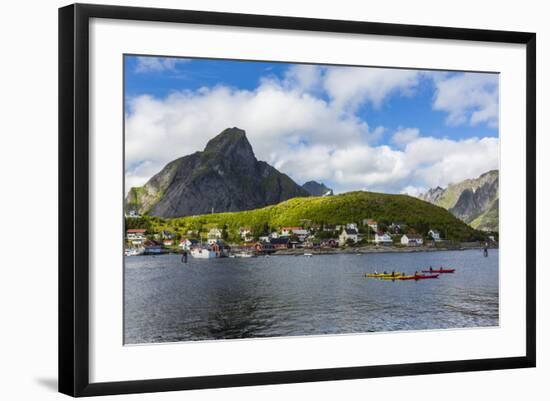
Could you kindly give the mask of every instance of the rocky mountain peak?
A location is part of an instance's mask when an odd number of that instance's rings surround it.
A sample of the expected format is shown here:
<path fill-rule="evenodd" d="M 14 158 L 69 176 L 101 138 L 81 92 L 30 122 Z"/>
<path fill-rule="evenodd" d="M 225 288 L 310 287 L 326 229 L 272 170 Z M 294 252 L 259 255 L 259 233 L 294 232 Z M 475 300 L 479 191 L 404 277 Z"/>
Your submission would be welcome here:
<path fill-rule="evenodd" d="M 289 177 L 266 163 L 257 160 L 244 130 L 234 127 L 226 129 L 209 141 L 204 150 L 180 158 L 168 164 L 142 187 L 131 189 L 126 200 L 126 209 L 161 217 L 176 217 L 209 213 L 212 209 L 218 212 L 229 212 L 254 209 L 281 202 L 290 198 L 308 196 L 308 192 L 297 184 Z"/>
<path fill-rule="evenodd" d="M 324 185 L 324 183 L 319 183 L 315 181 L 309 181 L 305 183 L 302 186 L 310 195 L 315 196 L 328 196 L 333 195 L 333 190 Z"/>
<path fill-rule="evenodd" d="M 210 140 L 208 142 L 204 150 L 205 153 L 220 153 L 226 155 L 235 154 L 240 157 L 247 158 L 255 158 L 252 147 L 247 138 L 245 131 L 236 127 L 228 128 L 224 130 L 219 134 Z"/>

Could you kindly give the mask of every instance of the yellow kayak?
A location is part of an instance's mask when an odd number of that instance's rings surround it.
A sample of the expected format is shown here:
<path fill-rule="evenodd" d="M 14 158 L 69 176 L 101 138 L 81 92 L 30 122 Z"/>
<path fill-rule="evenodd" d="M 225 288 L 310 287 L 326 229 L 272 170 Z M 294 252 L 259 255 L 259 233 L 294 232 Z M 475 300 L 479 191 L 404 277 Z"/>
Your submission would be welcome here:
<path fill-rule="evenodd" d="M 416 276 L 414 275 L 403 275 L 399 274 L 398 276 L 397 273 L 395 277 L 389 276 L 380 277 L 381 279 L 388 280 L 395 280 L 393 279 L 406 280 L 415 279 Z"/>
<path fill-rule="evenodd" d="M 375 278 L 393 278 L 402 276 L 402 274 L 396 272 L 393 276 L 392 273 L 368 273 L 367 272 L 366 277 Z"/>

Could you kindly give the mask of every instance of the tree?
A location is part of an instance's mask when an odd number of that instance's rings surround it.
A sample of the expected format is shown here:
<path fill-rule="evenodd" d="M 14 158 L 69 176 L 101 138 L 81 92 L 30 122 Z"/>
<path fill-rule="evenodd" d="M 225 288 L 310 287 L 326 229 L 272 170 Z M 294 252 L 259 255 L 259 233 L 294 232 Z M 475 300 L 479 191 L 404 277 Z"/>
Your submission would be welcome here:
<path fill-rule="evenodd" d="M 227 242 L 228 238 L 229 238 L 228 229 L 227 225 L 224 225 L 222 229 L 221 237 L 224 242 Z"/>

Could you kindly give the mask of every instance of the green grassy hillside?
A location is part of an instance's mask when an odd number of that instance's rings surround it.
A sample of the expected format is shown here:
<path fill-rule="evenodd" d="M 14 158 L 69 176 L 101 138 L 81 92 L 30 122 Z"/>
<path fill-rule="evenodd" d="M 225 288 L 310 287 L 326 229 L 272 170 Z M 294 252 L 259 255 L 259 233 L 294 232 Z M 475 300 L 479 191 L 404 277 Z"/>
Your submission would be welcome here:
<path fill-rule="evenodd" d="M 294 198 L 278 204 L 254 210 L 213 214 L 167 219 L 146 216 L 141 219 L 128 219 L 127 224 L 134 227 L 138 225 L 156 232 L 164 229 L 184 235 L 189 229 L 201 232 L 208 228 L 216 226 L 231 231 L 245 226 L 260 230 L 265 228 L 274 229 L 284 226 L 293 226 L 307 224 L 345 224 L 351 222 L 360 222 L 366 218 L 372 218 L 387 224 L 398 221 L 406 223 L 409 228 L 424 235 L 431 229 L 438 229 L 446 239 L 465 241 L 483 239 L 485 234 L 474 229 L 455 217 L 447 210 L 410 196 L 375 193 L 361 191 L 342 194 L 329 197 L 314 197 Z"/>

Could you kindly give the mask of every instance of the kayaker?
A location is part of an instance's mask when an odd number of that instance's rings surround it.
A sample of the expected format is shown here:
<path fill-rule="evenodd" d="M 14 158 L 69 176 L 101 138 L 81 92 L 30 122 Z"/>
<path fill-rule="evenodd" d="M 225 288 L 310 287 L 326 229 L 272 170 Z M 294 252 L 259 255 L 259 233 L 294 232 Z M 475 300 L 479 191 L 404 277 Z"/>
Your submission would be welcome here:
<path fill-rule="evenodd" d="M 430 272 L 433 272 L 433 269 L 431 265 L 429 268 Z"/>
<path fill-rule="evenodd" d="M 395 271 L 393 270 L 391 274 L 393 278 L 394 276 L 395 278 Z"/>
<path fill-rule="evenodd" d="M 187 251 L 183 249 L 181 262 L 183 263 L 187 263 L 188 257 Z"/>
<path fill-rule="evenodd" d="M 383 274 L 386 275 L 388 274 L 387 271 L 384 271 Z"/>

